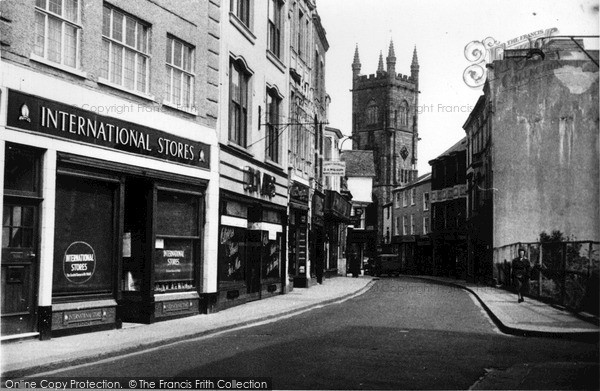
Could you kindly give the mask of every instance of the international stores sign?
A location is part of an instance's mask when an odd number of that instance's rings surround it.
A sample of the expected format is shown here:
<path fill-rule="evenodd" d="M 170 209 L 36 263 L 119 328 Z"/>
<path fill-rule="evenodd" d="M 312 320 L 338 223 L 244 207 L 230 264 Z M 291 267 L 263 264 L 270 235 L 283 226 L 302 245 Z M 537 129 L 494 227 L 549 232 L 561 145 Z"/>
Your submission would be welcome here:
<path fill-rule="evenodd" d="M 323 164 L 323 175 L 336 176 L 345 176 L 346 162 L 344 161 L 324 161 Z"/>
<path fill-rule="evenodd" d="M 7 126 L 31 131 L 51 136 L 92 144 L 117 150 L 203 168 L 210 169 L 210 145 L 176 136 L 166 132 L 110 117 L 100 115 L 83 109 L 12 90 L 9 90 L 8 105 Z"/>

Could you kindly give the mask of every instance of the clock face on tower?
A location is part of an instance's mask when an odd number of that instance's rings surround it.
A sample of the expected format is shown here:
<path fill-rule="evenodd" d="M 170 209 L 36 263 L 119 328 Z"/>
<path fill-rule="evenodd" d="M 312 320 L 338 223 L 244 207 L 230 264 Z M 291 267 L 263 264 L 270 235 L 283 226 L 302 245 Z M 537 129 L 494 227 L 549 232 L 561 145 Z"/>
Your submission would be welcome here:
<path fill-rule="evenodd" d="M 400 155 L 405 161 L 409 154 L 408 148 L 407 150 L 406 146 L 402 146 L 401 150 L 400 151 Z"/>

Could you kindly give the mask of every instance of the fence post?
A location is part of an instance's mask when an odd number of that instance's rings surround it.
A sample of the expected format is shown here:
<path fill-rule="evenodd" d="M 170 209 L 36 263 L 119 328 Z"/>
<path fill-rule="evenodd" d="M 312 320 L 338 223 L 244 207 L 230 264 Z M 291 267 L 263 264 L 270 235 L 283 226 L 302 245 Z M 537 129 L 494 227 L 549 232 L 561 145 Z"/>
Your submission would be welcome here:
<path fill-rule="evenodd" d="M 591 276 L 593 262 L 592 259 L 592 253 L 593 249 L 592 242 L 589 242 L 588 259 L 588 280 Z"/>
<path fill-rule="evenodd" d="M 542 297 L 542 287 L 543 275 L 542 277 L 543 269 L 543 246 L 541 242 L 539 242 L 539 261 L 538 259 L 539 264 L 538 283 L 538 297 Z"/>
<path fill-rule="evenodd" d="M 567 247 L 567 242 L 563 242 L 562 245 L 562 276 L 561 297 L 561 305 L 566 306 L 566 278 L 567 280 L 566 271 Z"/>

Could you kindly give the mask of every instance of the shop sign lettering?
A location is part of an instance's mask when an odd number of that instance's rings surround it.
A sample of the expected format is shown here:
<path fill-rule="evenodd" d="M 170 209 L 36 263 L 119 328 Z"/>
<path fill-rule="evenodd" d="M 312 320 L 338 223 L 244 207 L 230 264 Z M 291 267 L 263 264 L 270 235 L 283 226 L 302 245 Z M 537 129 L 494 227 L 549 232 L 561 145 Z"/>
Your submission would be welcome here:
<path fill-rule="evenodd" d="M 113 118 L 99 115 L 95 113 L 72 106 L 22 93 L 17 91 L 9 90 L 9 96 L 7 124 L 11 127 L 28 130 L 53 136 L 161 159 L 209 169 L 210 165 L 210 145 L 190 140 L 170 134 L 166 132 Z"/>
<path fill-rule="evenodd" d="M 275 183 L 276 185 L 276 178 L 273 176 L 266 173 L 262 173 L 262 181 L 261 178 L 261 171 L 252 167 L 246 166 L 244 169 L 244 190 L 251 192 L 260 192 L 261 195 L 271 198 L 275 196 L 276 190 Z"/>
<path fill-rule="evenodd" d="M 95 253 L 92 247 L 88 244 L 82 241 L 78 241 L 70 244 L 65 253 L 63 260 L 63 268 L 64 274 L 68 281 L 75 284 L 82 284 L 91 279 L 95 271 L 96 261 Z"/>
<path fill-rule="evenodd" d="M 308 187 L 298 183 L 294 182 L 293 183 L 290 189 L 290 196 L 292 200 L 303 203 L 308 204 L 309 194 L 309 189 Z"/>

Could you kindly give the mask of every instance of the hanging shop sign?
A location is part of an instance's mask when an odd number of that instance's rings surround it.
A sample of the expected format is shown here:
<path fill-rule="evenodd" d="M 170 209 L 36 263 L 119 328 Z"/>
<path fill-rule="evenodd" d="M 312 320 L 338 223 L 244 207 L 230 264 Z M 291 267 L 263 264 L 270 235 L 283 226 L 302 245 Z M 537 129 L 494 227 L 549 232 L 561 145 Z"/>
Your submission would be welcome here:
<path fill-rule="evenodd" d="M 26 94 L 9 89 L 7 125 L 11 127 L 37 132 L 47 135 L 81 142 L 179 163 L 209 169 L 210 165 L 210 145 L 176 136 L 166 132 L 136 124 L 101 115 L 72 106 Z"/>
<path fill-rule="evenodd" d="M 339 176 L 344 177 L 346 174 L 346 161 L 323 161 L 323 175 L 332 176 Z"/>
<path fill-rule="evenodd" d="M 68 281 L 75 284 L 82 284 L 91 279 L 95 271 L 96 265 L 96 258 L 94 250 L 87 242 L 78 241 L 70 244 L 65 252 L 63 260 L 63 268 L 64 274 Z"/>

